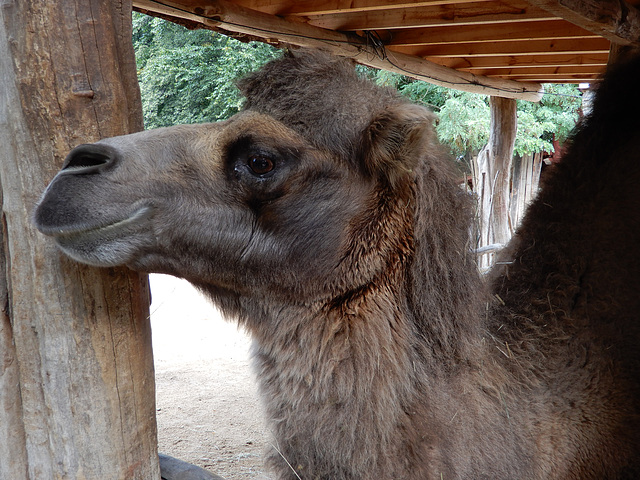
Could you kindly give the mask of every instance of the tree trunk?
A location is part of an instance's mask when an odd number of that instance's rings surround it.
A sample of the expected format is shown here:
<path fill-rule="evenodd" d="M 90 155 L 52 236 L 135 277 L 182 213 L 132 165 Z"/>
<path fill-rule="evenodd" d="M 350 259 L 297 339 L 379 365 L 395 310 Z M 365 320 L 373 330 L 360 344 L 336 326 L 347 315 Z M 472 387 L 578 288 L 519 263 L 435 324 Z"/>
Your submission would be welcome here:
<path fill-rule="evenodd" d="M 13 480 L 86 479 L 158 479 L 154 381 L 148 308 L 149 298 L 147 277 L 122 269 L 94 269 L 69 260 L 31 226 L 30 216 L 38 197 L 60 167 L 67 152 L 76 144 L 142 129 L 142 117 L 131 38 L 130 3 L 113 0 L 87 0 L 79 3 L 62 0 L 5 0 L 0 3 L 0 123 L 3 251 L 0 257 L 0 300 L 3 306 L 0 329 L 0 478 Z"/>
<path fill-rule="evenodd" d="M 478 196 L 479 227 L 478 238 L 478 248 L 494 244 L 505 244 L 510 238 L 513 232 L 509 211 L 511 167 L 516 135 L 517 125 L 516 100 L 499 97 L 490 97 L 491 122 L 489 142 L 479 153 L 474 164 L 474 188 Z M 493 254 L 489 254 L 484 256 L 479 263 L 482 269 L 491 265 Z"/>

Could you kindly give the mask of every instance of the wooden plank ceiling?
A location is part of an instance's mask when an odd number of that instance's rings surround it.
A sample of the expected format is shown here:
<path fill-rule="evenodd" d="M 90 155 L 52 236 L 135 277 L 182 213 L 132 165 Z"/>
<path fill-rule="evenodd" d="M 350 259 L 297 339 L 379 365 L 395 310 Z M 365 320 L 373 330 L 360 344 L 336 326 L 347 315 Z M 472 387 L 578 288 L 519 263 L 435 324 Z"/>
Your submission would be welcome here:
<path fill-rule="evenodd" d="M 597 79 L 606 66 L 612 44 L 637 44 L 640 38 L 640 12 L 634 5 L 640 1 L 590 0 L 313 0 L 133 0 L 134 9 L 194 27 L 205 27 L 233 35 L 278 44 L 328 48 L 336 53 L 355 58 L 362 63 L 403 73 L 435 83 L 470 91 L 531 100 L 538 98 L 542 83 L 588 83 Z"/>

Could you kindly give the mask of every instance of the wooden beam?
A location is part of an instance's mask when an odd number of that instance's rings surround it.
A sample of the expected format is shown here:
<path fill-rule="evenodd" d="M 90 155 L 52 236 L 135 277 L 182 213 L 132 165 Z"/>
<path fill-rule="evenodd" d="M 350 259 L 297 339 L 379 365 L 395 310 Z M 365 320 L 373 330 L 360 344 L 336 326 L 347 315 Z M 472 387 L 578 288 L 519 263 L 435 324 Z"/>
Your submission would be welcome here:
<path fill-rule="evenodd" d="M 193 1 L 187 6 L 167 0 L 161 3 L 154 0 L 134 0 L 134 5 L 137 9 L 146 13 L 161 15 L 170 18 L 185 19 L 208 28 L 235 35 L 239 34 L 272 43 L 325 49 L 335 54 L 349 57 L 363 64 L 399 73 L 438 85 L 470 92 L 539 102 L 542 94 L 542 86 L 536 83 L 522 83 L 492 79 L 450 69 L 416 57 L 386 51 L 381 45 L 377 45 L 358 35 L 322 29 L 300 22 L 296 22 L 244 8 L 227 1 Z"/>
<path fill-rule="evenodd" d="M 478 42 L 507 42 L 522 40 L 528 41 L 545 39 L 598 38 L 596 34 L 585 30 L 563 20 L 550 20 L 546 21 L 540 21 L 477 26 L 453 26 L 399 30 L 393 33 L 389 45 L 393 46 L 404 45 L 417 45 L 463 43 Z"/>
<path fill-rule="evenodd" d="M 593 73 L 589 75 L 581 74 L 574 74 L 570 73 L 544 74 L 533 74 L 535 73 L 515 75 L 509 78 L 519 81 L 527 82 L 526 81 L 546 83 L 590 83 L 598 81 L 601 77 L 603 72 Z"/>
<path fill-rule="evenodd" d="M 606 63 L 596 66 L 548 67 L 533 67 L 509 68 L 479 69 L 479 74 L 490 76 L 498 76 L 502 78 L 524 78 L 536 76 L 539 77 L 544 76 L 549 78 L 564 77 L 568 75 L 576 76 L 591 77 L 600 75 L 606 68 Z M 466 71 L 468 69 L 461 69 Z"/>
<path fill-rule="evenodd" d="M 631 44 L 640 44 L 640 9 L 622 0 L 528 0 L 528 2 L 585 29 L 610 40 L 614 43 L 626 45 Z"/>
<path fill-rule="evenodd" d="M 545 77 L 531 77 L 531 81 L 538 81 L 545 84 L 577 84 L 594 84 L 598 82 L 601 76 L 600 75 L 589 78 L 585 78 L 581 76 L 577 77 L 568 76 L 564 77 L 559 77 L 552 79 Z"/>
<path fill-rule="evenodd" d="M 478 56 L 482 57 L 493 56 L 546 55 L 555 55 L 608 54 L 611 43 L 604 38 L 596 37 L 596 38 L 525 40 L 519 40 L 507 42 L 485 42 L 450 44 L 415 45 L 407 46 L 392 46 L 388 48 L 394 51 L 421 57 L 441 57 L 445 58 L 456 57 L 463 57 L 467 58 Z"/>
<path fill-rule="evenodd" d="M 476 70 L 493 69 L 499 69 L 507 67 L 514 69 L 520 68 L 551 67 L 576 67 L 595 66 L 600 67 L 607 64 L 608 56 L 607 52 L 602 54 L 594 54 L 576 55 L 572 54 L 560 55 L 495 56 L 479 57 L 431 57 L 426 59 L 454 69 Z"/>
<path fill-rule="evenodd" d="M 300 16 L 319 15 L 341 13 L 347 11 L 354 13 L 359 12 L 368 12 L 378 10 L 387 10 L 391 8 L 407 8 L 427 6 L 450 5 L 469 3 L 484 2 L 488 0 L 404 0 L 390 3 L 390 0 L 299 0 L 295 1 L 287 0 L 234 0 L 235 3 L 246 8 L 274 15 L 287 16 L 293 15 Z"/>
<path fill-rule="evenodd" d="M 321 28 L 346 31 L 430 27 L 439 26 L 458 25 L 492 24 L 502 22 L 517 22 L 537 20 L 547 20 L 557 18 L 545 10 L 530 5 L 524 1 L 517 0 L 506 3 L 501 1 L 491 1 L 475 3 L 424 6 L 408 8 L 399 8 L 392 3 L 386 10 L 373 10 L 365 12 L 355 12 L 348 10 L 335 14 L 311 15 L 306 17 L 308 23 Z"/>

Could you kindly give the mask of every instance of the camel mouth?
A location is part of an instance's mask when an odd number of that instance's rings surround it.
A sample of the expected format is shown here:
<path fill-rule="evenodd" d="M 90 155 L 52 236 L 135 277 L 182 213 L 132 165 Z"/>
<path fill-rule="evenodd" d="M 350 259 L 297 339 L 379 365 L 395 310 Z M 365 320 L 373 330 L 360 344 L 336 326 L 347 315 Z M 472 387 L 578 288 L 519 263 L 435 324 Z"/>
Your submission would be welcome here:
<path fill-rule="evenodd" d="M 130 213 L 120 218 L 107 222 L 103 221 L 95 224 L 88 223 L 63 226 L 59 225 L 53 226 L 47 226 L 37 221 L 36 226 L 41 233 L 59 239 L 71 240 L 75 238 L 83 238 L 96 236 L 101 237 L 108 237 L 117 232 L 125 231 L 150 217 L 152 208 L 148 205 L 144 205 L 136 208 Z"/>
<path fill-rule="evenodd" d="M 147 225 L 152 213 L 152 206 L 145 205 L 134 210 L 128 215 L 123 218 L 102 224 L 64 227 L 53 227 L 45 228 L 43 232 L 52 237 L 60 249 L 67 255 L 75 260 L 89 265 L 105 267 L 127 264 L 140 250 L 150 246 L 154 242 L 148 231 Z"/>

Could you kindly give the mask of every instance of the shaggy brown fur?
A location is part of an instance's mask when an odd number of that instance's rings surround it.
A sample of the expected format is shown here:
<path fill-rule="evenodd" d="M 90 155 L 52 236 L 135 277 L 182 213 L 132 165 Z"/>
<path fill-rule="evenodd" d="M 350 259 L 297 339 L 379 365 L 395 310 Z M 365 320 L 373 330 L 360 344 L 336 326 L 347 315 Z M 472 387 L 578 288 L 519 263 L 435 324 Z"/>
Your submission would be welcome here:
<path fill-rule="evenodd" d="M 277 450 L 269 454 L 269 463 L 280 479 L 574 479 L 640 479 L 639 373 L 640 246 L 640 155 L 634 114 L 640 110 L 640 62 L 612 75 L 601 89 L 593 115 L 573 139 L 573 147 L 534 205 L 490 281 L 493 292 L 480 280 L 470 249 L 471 200 L 457 185 L 433 135 L 431 113 L 356 76 L 350 63 L 310 51 L 274 61 L 239 84 L 248 99 L 244 112 L 219 124 L 174 127 L 114 138 L 76 148 L 47 190 L 35 214 L 36 225 L 74 259 L 96 265 L 126 264 L 137 270 L 171 273 L 189 279 L 249 330 L 255 341 L 255 366 Z"/>

